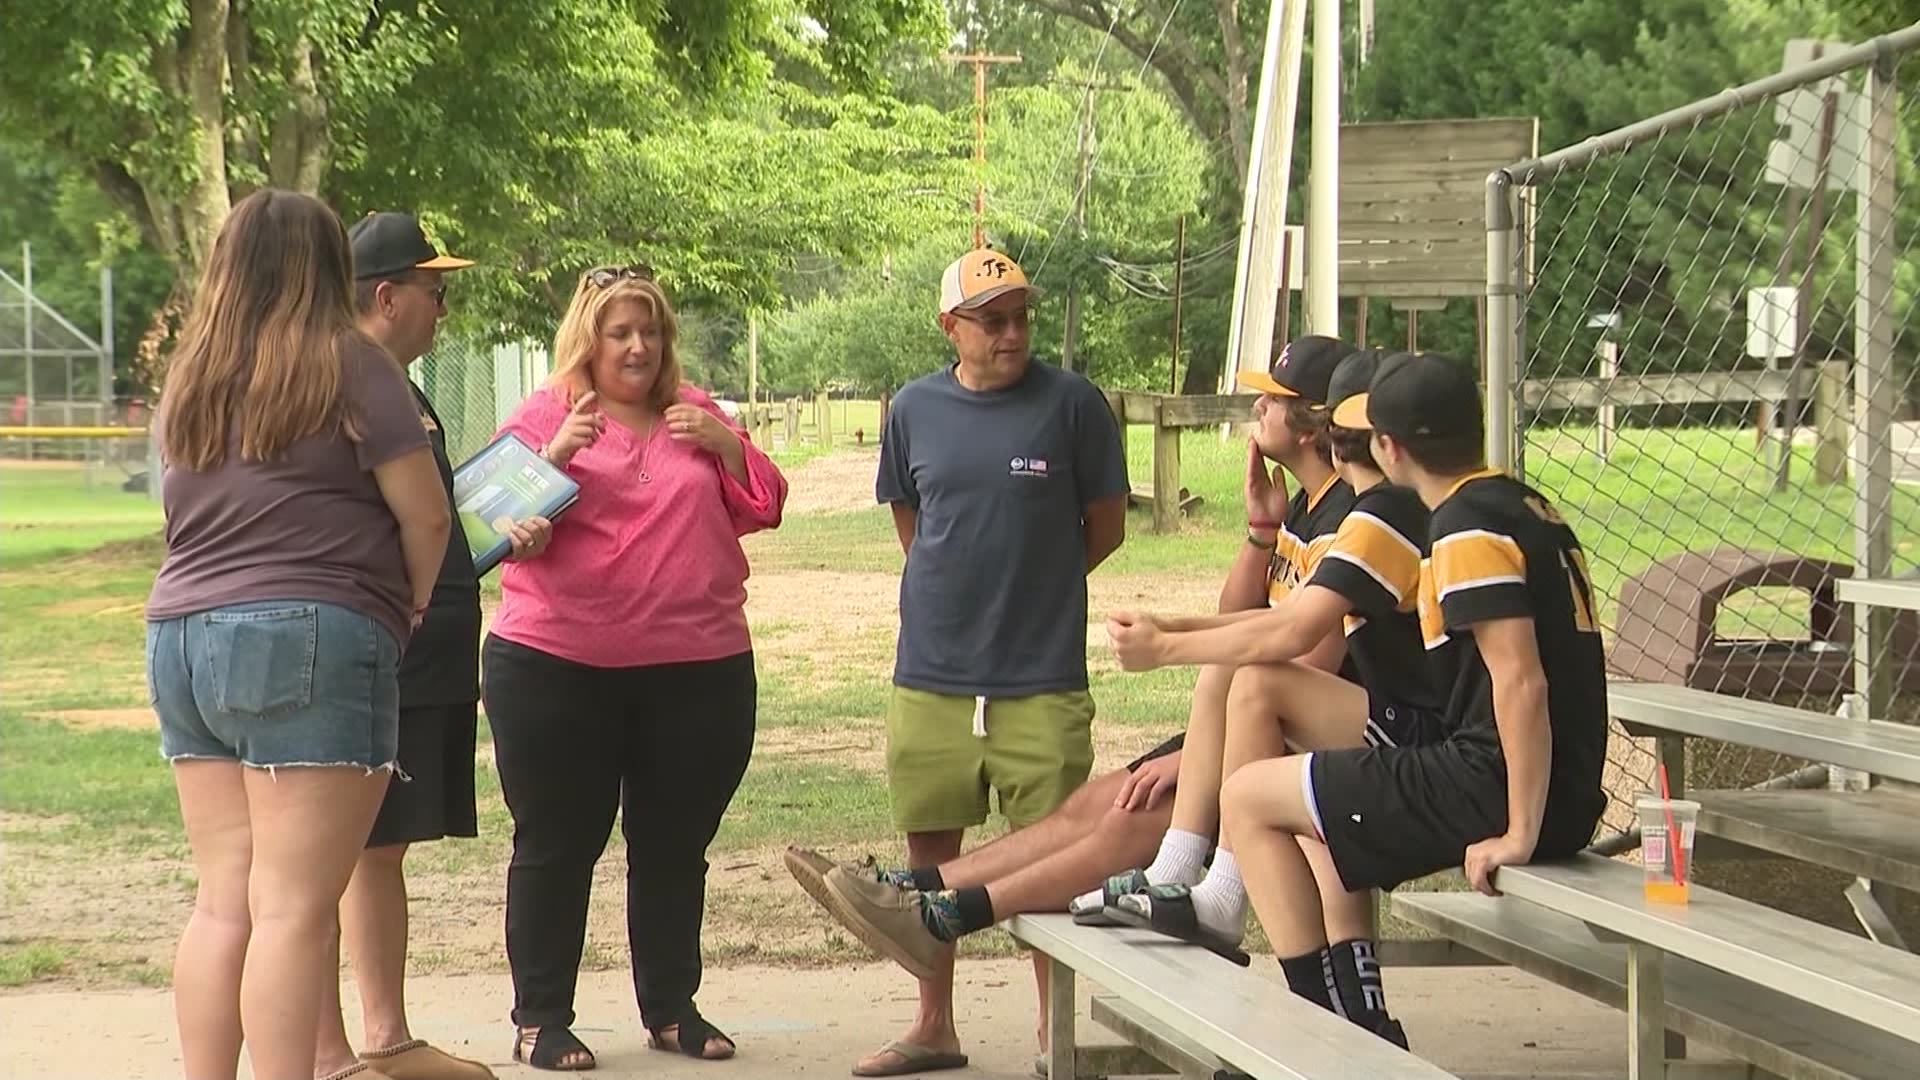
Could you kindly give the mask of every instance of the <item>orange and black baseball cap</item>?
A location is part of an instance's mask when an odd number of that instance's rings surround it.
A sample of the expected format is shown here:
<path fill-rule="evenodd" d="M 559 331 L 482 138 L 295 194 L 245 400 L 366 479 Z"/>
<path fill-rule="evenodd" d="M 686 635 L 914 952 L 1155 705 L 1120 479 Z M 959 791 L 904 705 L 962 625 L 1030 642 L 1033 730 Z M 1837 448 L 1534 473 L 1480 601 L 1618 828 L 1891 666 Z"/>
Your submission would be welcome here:
<path fill-rule="evenodd" d="M 1261 393 L 1287 397 L 1298 397 L 1316 406 L 1325 407 L 1332 375 L 1339 363 L 1357 350 L 1351 345 L 1327 336 L 1309 335 L 1297 339 L 1285 346 L 1273 360 L 1267 372 L 1240 372 L 1237 376 L 1238 385 Z"/>
<path fill-rule="evenodd" d="M 991 249 L 981 248 L 970 251 L 949 265 L 942 276 L 941 287 L 940 314 L 946 314 L 959 310 L 970 310 L 1012 292 L 1024 292 L 1030 297 L 1038 296 L 1040 291 L 1030 284 L 1023 270 L 1010 256 Z"/>
<path fill-rule="evenodd" d="M 1483 406 L 1475 370 L 1467 363 L 1436 353 L 1411 354 L 1399 353 L 1382 358 L 1366 392 L 1351 395 L 1334 407 L 1332 424 L 1345 428 L 1377 431 L 1400 439 L 1484 436 Z"/>
<path fill-rule="evenodd" d="M 452 271 L 472 266 L 473 261 L 441 254 L 428 240 L 418 220 L 412 215 L 395 212 L 375 212 L 367 215 L 349 230 L 356 280 L 394 277 L 412 270 Z"/>

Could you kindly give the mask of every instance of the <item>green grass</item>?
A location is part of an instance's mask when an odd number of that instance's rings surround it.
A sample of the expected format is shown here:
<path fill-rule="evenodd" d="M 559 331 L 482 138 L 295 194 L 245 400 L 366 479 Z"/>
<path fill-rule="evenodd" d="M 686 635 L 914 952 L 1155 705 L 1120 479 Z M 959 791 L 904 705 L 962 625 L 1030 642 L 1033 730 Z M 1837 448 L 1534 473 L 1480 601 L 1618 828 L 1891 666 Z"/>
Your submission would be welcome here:
<path fill-rule="evenodd" d="M 0 944 L 0 987 L 19 987 L 61 973 L 68 963 L 67 953 L 57 946 L 46 943 Z"/>
<path fill-rule="evenodd" d="M 87 551 L 106 543 L 155 534 L 164 522 L 159 503 L 145 494 L 120 491 L 117 470 L 96 470 L 91 488 L 85 470 L 78 466 L 0 462 L 0 569 L 16 569 L 63 555 Z"/>
<path fill-rule="evenodd" d="M 52 830 L 37 829 L 11 837 L 18 840 L 77 842 L 113 840 L 139 846 L 177 840 L 179 817 L 171 773 L 158 751 L 157 728 L 146 730 L 73 730 L 55 721 L 25 718 L 9 709 L 0 713 L 0 742 L 7 750 L 0 758 L 0 811 L 29 817 L 54 819 L 62 825 Z"/>

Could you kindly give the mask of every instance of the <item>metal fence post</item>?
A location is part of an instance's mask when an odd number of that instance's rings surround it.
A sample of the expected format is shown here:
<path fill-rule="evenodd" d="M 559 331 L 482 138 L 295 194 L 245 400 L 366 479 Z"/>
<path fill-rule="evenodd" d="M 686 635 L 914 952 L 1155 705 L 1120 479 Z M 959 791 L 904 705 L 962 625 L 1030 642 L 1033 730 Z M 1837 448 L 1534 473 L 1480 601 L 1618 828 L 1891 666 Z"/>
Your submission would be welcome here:
<path fill-rule="evenodd" d="M 1895 315 L 1893 304 L 1895 177 L 1894 167 L 1897 99 L 1893 56 L 1883 53 L 1867 70 L 1867 91 L 1860 106 L 1867 111 L 1860 166 L 1863 182 L 1858 189 L 1856 244 L 1854 457 L 1856 468 L 1854 516 L 1855 575 L 1867 577 L 1888 577 L 1892 568 L 1892 475 L 1891 420 L 1896 398 L 1892 367 Z M 1892 612 L 1883 606 L 1856 606 L 1854 654 L 1855 691 L 1864 699 L 1866 719 L 1887 719 L 1891 697 L 1892 669 L 1890 658 Z"/>
<path fill-rule="evenodd" d="M 1515 240 L 1516 217 L 1514 209 L 1511 174 L 1505 169 L 1493 171 L 1487 179 L 1487 322 L 1485 372 L 1486 412 L 1486 452 L 1490 466 L 1510 470 L 1515 466 L 1514 437 L 1516 428 L 1514 402 L 1515 326 L 1517 315 Z"/>

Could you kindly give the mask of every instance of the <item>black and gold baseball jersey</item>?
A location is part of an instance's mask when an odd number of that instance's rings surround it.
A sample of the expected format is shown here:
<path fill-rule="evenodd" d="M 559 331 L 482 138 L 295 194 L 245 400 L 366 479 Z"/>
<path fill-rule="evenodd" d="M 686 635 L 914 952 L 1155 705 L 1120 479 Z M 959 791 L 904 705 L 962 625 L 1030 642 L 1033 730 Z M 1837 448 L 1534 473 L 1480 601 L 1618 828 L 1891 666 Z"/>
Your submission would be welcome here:
<path fill-rule="evenodd" d="M 1335 473 L 1316 491 L 1310 493 L 1303 488 L 1295 492 L 1289 502 L 1287 514 L 1277 535 L 1267 574 L 1269 605 L 1277 605 L 1290 592 L 1312 576 L 1317 561 L 1331 545 L 1334 533 L 1354 504 L 1355 496 L 1351 487 Z"/>
<path fill-rule="evenodd" d="M 1462 478 L 1430 516 L 1430 554 L 1420 593 L 1420 622 L 1428 648 L 1451 648 L 1451 683 L 1446 712 L 1455 739 L 1499 750 L 1491 680 L 1469 629 L 1475 624 L 1508 617 L 1531 617 L 1546 682 L 1553 751 L 1541 852 L 1573 841 L 1548 835 L 1558 823 L 1585 843 L 1605 802 L 1600 786 L 1608 723 L 1603 646 L 1598 630 L 1584 551 L 1572 530 L 1544 496 L 1517 479 L 1491 469 Z"/>
<path fill-rule="evenodd" d="M 1422 563 L 1426 553 L 1430 514 L 1418 495 L 1409 489 L 1383 483 L 1360 492 L 1315 564 L 1309 583 L 1328 588 L 1344 597 L 1353 607 L 1345 619 L 1346 649 L 1361 683 L 1374 698 L 1438 712 L 1446 706 L 1446 690 L 1425 650 L 1417 610 Z"/>

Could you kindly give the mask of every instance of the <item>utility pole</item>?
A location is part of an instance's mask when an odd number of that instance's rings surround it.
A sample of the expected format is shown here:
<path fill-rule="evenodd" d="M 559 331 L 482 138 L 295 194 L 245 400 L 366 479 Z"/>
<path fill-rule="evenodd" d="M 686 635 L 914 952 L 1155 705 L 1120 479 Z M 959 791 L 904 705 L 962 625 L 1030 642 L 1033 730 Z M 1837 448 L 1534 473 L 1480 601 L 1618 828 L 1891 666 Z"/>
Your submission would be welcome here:
<path fill-rule="evenodd" d="M 1286 199 L 1292 164 L 1292 150 L 1305 39 L 1307 6 L 1301 1 L 1270 0 L 1268 26 L 1250 148 L 1227 361 L 1222 367 L 1219 393 L 1233 393 L 1236 371 L 1266 371 L 1271 354 L 1276 308 L 1283 306 L 1278 292 Z"/>
<path fill-rule="evenodd" d="M 1186 256 L 1186 226 L 1185 213 L 1178 217 L 1174 274 L 1171 346 L 1169 373 L 1169 394 L 1179 394 L 1179 368 L 1184 264 Z"/>
<path fill-rule="evenodd" d="M 1307 333 L 1338 336 L 1339 306 L 1338 265 L 1339 224 L 1338 193 L 1342 41 L 1340 32 L 1341 0 L 1313 0 L 1312 23 L 1312 81 L 1308 216 L 1306 232 L 1307 262 L 1304 285 L 1304 320 Z"/>
<path fill-rule="evenodd" d="M 986 247 L 984 224 L 985 209 L 984 170 L 986 159 L 986 107 L 987 65 L 999 63 L 1020 63 L 1022 58 L 1018 55 L 966 54 L 946 53 L 942 58 L 952 62 L 971 63 L 974 67 L 975 81 L 976 131 L 975 162 L 976 170 L 975 229 L 975 248 Z"/>
<path fill-rule="evenodd" d="M 1077 239 L 1083 243 L 1088 235 L 1086 223 L 1088 198 L 1096 149 L 1096 123 L 1095 102 L 1097 94 L 1102 90 L 1129 91 L 1133 88 L 1124 84 L 1069 80 L 1060 80 L 1065 83 L 1085 87 L 1085 98 L 1079 138 L 1079 165 L 1073 212 Z M 1066 301 L 1065 324 L 1062 353 L 1062 368 L 1075 371 L 1075 359 L 1081 308 L 1081 286 L 1077 275 L 1070 285 Z"/>

